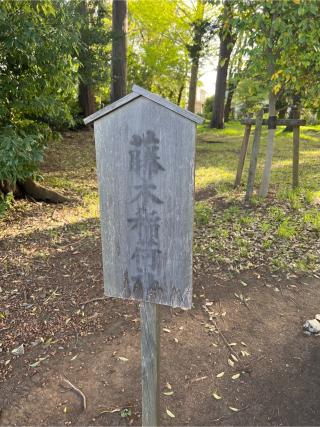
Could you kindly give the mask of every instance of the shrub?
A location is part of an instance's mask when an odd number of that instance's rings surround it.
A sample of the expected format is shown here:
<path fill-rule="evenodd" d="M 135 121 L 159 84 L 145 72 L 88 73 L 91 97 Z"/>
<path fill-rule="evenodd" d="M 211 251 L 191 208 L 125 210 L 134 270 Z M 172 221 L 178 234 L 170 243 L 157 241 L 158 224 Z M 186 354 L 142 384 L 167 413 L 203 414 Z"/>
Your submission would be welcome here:
<path fill-rule="evenodd" d="M 13 186 L 17 181 L 22 181 L 32 176 L 36 173 L 39 163 L 42 159 L 45 146 L 45 140 L 48 138 L 49 128 L 43 125 L 36 125 L 36 128 L 32 122 L 26 124 L 22 127 L 18 128 L 11 126 L 7 126 L 0 129 L 0 181 L 7 182 Z"/>

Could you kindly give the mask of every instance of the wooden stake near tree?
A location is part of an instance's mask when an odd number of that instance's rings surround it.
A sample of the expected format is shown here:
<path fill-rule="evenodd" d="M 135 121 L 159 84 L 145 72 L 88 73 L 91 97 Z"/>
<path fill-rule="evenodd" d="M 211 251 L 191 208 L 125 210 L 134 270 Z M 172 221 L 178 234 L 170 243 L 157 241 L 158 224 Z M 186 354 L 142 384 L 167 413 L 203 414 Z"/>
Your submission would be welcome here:
<path fill-rule="evenodd" d="M 240 151 L 239 159 L 236 177 L 235 181 L 234 188 L 236 188 L 240 185 L 246 156 L 248 147 L 251 130 L 252 124 L 250 123 L 249 125 L 249 123 L 245 125 L 245 130 L 244 134 Z"/>
<path fill-rule="evenodd" d="M 276 126 L 279 125 L 292 126 L 293 130 L 293 155 L 292 178 L 292 187 L 295 188 L 299 186 L 299 154 L 300 132 L 300 127 L 305 125 L 307 121 L 299 119 L 298 112 L 296 114 L 297 118 L 291 119 L 278 119 L 272 116 L 272 122 L 270 125 L 270 118 L 267 120 L 262 118 L 262 109 L 258 114 L 256 119 L 248 118 L 241 121 L 241 124 L 245 125 L 245 130 L 239 157 L 238 165 L 235 183 L 235 187 L 240 186 L 246 154 L 248 146 L 251 126 L 255 124 L 254 140 L 251 155 L 248 180 L 245 198 L 247 202 L 252 197 L 259 150 L 259 145 L 261 137 L 261 129 L 263 125 L 266 125 L 275 132 Z M 269 187 L 269 184 L 265 187 L 265 181 L 264 185 L 260 188 L 259 195 L 264 197 L 266 194 L 264 189 Z M 272 160 L 272 155 L 268 157 L 268 162 Z M 267 170 L 272 165 L 268 163 Z M 260 191 L 262 187 L 263 192 Z M 266 171 L 266 166 L 264 170 Z"/>
<path fill-rule="evenodd" d="M 257 114 L 255 123 L 255 127 L 253 143 L 250 162 L 248 177 L 247 188 L 245 198 L 246 201 L 249 201 L 251 198 L 253 193 L 256 170 L 258 157 L 262 126 L 263 116 L 263 108 Z"/>
<path fill-rule="evenodd" d="M 142 422 L 144 426 L 159 426 L 159 407 L 160 385 L 159 374 L 160 352 L 160 331 L 159 304 L 190 309 L 192 302 L 192 240 L 195 144 L 197 123 L 202 123 L 203 119 L 140 87 L 134 85 L 133 92 L 85 119 L 85 124 L 94 123 L 100 203 L 103 263 L 105 295 L 112 297 L 141 301 L 142 404 Z"/>

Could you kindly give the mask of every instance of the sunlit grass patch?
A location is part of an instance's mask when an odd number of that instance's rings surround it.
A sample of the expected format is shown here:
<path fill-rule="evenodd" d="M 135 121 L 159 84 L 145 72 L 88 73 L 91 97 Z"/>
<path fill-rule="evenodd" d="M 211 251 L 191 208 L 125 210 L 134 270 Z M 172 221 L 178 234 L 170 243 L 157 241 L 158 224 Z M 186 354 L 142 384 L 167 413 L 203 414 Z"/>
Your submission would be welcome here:
<path fill-rule="evenodd" d="M 306 190 L 304 196 L 307 202 L 311 204 L 315 203 L 319 203 L 320 201 L 320 191 L 318 191 Z"/>
<path fill-rule="evenodd" d="M 303 219 L 306 224 L 311 227 L 311 229 L 315 231 L 320 232 L 320 211 L 316 209 L 312 209 L 304 214 Z"/>
<path fill-rule="evenodd" d="M 225 191 L 225 188 L 230 186 L 232 182 L 232 179 L 234 175 L 232 172 L 227 170 L 223 168 L 215 167 L 201 167 L 196 170 L 195 183 L 196 189 L 200 188 L 204 188 L 213 183 L 218 187 L 223 188 L 223 191 Z"/>
<path fill-rule="evenodd" d="M 211 208 L 208 203 L 204 201 L 200 201 L 195 203 L 194 214 L 195 222 L 197 225 L 201 225 L 208 224 L 210 219 L 211 209 Z"/>
<path fill-rule="evenodd" d="M 215 185 L 218 191 L 224 192 L 232 188 L 235 178 L 244 129 L 240 124 L 231 123 L 223 130 L 203 129 L 199 136 L 200 143 L 197 144 L 197 158 L 196 181 L 197 187 L 202 188 L 208 185 Z M 276 133 L 271 178 L 271 187 L 278 192 L 290 189 L 292 185 L 292 162 L 293 150 L 292 133 L 283 131 L 284 127 L 278 127 Z M 318 127 L 307 127 L 307 135 L 314 129 L 312 140 L 305 140 L 301 138 L 300 145 L 300 154 L 299 183 L 301 188 L 315 191 L 320 190 L 320 133 L 318 137 Z M 264 126 L 261 139 L 256 176 L 256 188 L 260 185 L 263 170 L 266 148 L 267 130 Z M 252 130 L 242 178 L 242 183 L 246 186 L 254 130 Z M 232 135 L 233 139 L 227 139 Z"/>
<path fill-rule="evenodd" d="M 280 237 L 288 239 L 292 239 L 295 237 L 297 230 L 296 226 L 288 219 L 286 219 L 281 223 L 277 229 L 277 235 Z"/>

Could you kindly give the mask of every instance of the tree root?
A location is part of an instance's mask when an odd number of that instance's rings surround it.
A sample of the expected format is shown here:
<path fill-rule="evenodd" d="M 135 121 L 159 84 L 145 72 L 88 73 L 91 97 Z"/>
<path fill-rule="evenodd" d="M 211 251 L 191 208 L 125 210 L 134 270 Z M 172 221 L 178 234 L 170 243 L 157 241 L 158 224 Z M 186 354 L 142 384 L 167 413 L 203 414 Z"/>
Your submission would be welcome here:
<path fill-rule="evenodd" d="M 54 191 L 41 186 L 33 181 L 33 180 L 29 178 L 23 182 L 19 182 L 18 186 L 19 186 L 23 194 L 27 197 L 28 196 L 37 201 L 42 201 L 56 204 L 61 203 L 68 201 L 66 197 Z"/>

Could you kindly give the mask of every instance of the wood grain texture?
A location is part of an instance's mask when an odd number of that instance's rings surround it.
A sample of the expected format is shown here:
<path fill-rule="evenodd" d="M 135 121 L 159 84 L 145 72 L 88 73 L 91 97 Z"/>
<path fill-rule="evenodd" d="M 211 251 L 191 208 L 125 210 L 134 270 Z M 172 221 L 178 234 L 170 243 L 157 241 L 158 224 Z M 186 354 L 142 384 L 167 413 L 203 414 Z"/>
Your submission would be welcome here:
<path fill-rule="evenodd" d="M 253 193 L 256 170 L 258 158 L 260 141 L 261 137 L 262 124 L 263 112 L 262 108 L 257 114 L 255 125 L 254 137 L 250 161 L 249 171 L 248 175 L 247 188 L 245 198 L 246 201 L 249 201 Z"/>
<path fill-rule="evenodd" d="M 141 95 L 134 93 L 130 93 L 124 97 L 103 108 L 89 116 L 84 119 L 84 124 L 89 124 L 97 120 L 110 113 L 116 109 L 121 107 L 131 101 L 139 97 Z"/>
<path fill-rule="evenodd" d="M 143 302 L 140 304 L 141 324 L 141 357 L 142 379 L 142 426 L 159 426 L 160 410 L 160 330 L 159 307 L 157 304 Z"/>
<path fill-rule="evenodd" d="M 133 85 L 133 89 L 132 87 L 133 92 L 141 95 L 149 99 L 158 104 L 163 106 L 172 111 L 194 122 L 199 124 L 203 123 L 204 120 L 205 119 L 189 111 L 184 109 L 169 101 L 163 98 L 158 95 L 144 89 L 136 85 Z"/>
<path fill-rule="evenodd" d="M 240 150 L 238 166 L 234 186 L 235 188 L 239 186 L 241 182 L 241 178 L 242 176 L 245 159 L 248 147 L 251 129 L 251 125 L 246 125 L 245 128 L 244 136 L 242 142 L 241 148 Z"/>
<path fill-rule="evenodd" d="M 196 134 L 195 123 L 144 97 L 140 97 L 94 122 L 100 202 L 104 279 L 106 296 L 141 300 L 178 307 L 190 308 L 192 297 L 192 239 L 195 141 Z M 150 147 L 153 152 L 153 167 L 149 167 L 147 175 L 142 177 L 137 174 L 139 167 L 145 174 L 143 149 Z M 146 228 L 138 228 L 142 217 L 149 226 L 148 232 L 153 241 L 144 248 L 138 242 L 145 239 Z"/>
<path fill-rule="evenodd" d="M 280 126 L 282 125 L 301 126 L 305 125 L 306 124 L 306 120 L 300 119 L 277 119 L 276 122 L 276 124 Z M 246 118 L 242 120 L 241 119 L 240 123 L 246 125 L 254 125 L 255 123 L 255 119 L 251 118 Z M 268 125 L 268 119 L 263 119 L 262 125 Z"/>

